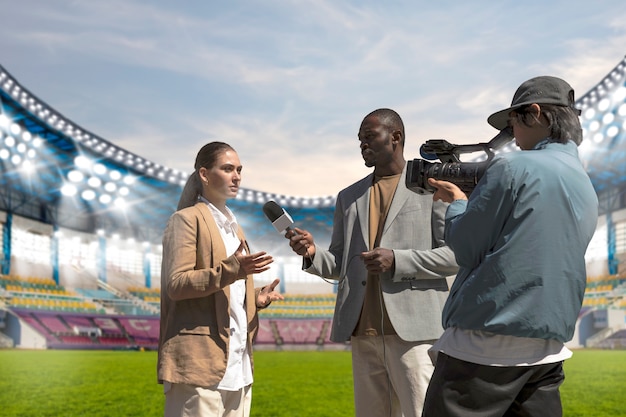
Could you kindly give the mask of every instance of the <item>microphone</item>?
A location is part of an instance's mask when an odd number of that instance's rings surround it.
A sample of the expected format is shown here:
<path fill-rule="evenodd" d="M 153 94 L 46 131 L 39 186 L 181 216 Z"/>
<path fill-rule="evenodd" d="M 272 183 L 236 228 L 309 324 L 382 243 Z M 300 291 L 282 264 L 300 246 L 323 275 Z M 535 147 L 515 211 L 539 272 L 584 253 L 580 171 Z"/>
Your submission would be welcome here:
<path fill-rule="evenodd" d="M 270 200 L 264 204 L 263 209 L 264 214 L 272 224 L 275 229 L 280 233 L 285 233 L 293 230 L 289 227 L 294 224 L 294 223 L 290 215 L 281 207 L 274 201 Z"/>

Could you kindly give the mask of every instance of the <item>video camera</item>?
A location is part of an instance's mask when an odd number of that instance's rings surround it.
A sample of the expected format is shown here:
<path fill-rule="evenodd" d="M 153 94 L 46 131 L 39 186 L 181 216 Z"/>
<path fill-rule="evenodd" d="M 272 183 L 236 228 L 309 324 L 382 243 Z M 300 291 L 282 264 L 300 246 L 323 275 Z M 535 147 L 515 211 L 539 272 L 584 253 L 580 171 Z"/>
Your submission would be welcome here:
<path fill-rule="evenodd" d="M 454 183 L 464 192 L 469 195 L 481 178 L 494 155 L 494 151 L 501 147 L 513 139 L 512 128 L 506 127 L 487 143 L 460 145 L 451 144 L 447 141 L 442 139 L 432 139 L 425 142 L 420 148 L 420 155 L 425 159 L 414 159 L 408 162 L 406 180 L 406 187 L 419 193 L 432 192 L 436 190 L 428 184 L 428 178 L 447 181 Z M 463 153 L 470 153 L 483 150 L 487 155 L 487 160 L 479 162 L 461 162 L 459 155 Z M 438 159 L 442 162 L 431 162 L 425 161 Z"/>

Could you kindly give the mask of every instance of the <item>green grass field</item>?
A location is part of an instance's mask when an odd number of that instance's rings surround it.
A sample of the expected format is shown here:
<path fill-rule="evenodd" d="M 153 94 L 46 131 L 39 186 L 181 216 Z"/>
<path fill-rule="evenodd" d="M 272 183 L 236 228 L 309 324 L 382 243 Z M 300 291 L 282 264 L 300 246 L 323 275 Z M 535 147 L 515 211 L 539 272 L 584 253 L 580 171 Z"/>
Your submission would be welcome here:
<path fill-rule="evenodd" d="M 156 353 L 133 351 L 38 351 L 0 350 L 0 415 L 4 417 L 75 417 L 79 416 L 102 417 L 138 417 L 161 416 L 163 408 L 162 387 L 156 383 Z M 353 416 L 351 363 L 349 351 L 256 351 L 255 356 L 255 384 L 253 390 L 252 417 L 326 417 Z M 566 379 L 561 389 L 565 417 L 626 417 L 626 351 L 608 351 L 580 350 L 575 352 L 573 358 L 565 362 Z"/>

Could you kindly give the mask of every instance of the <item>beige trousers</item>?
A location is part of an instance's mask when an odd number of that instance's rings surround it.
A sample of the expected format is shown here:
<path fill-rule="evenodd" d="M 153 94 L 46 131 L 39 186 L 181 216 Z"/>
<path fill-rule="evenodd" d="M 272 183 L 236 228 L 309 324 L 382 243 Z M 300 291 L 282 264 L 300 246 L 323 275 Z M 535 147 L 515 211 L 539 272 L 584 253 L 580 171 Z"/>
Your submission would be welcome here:
<path fill-rule="evenodd" d="M 360 336 L 351 338 L 353 375 L 354 381 L 355 411 L 356 417 L 421 417 L 425 396 L 434 367 L 428 354 L 428 350 L 434 341 L 422 342 L 407 342 L 394 335 L 387 336 Z"/>
<path fill-rule="evenodd" d="M 252 390 L 251 385 L 245 387 L 237 391 L 228 391 L 216 389 L 210 389 L 184 384 L 172 384 L 170 389 L 165 394 L 165 408 L 164 417 L 249 417 L 250 411 Z"/>

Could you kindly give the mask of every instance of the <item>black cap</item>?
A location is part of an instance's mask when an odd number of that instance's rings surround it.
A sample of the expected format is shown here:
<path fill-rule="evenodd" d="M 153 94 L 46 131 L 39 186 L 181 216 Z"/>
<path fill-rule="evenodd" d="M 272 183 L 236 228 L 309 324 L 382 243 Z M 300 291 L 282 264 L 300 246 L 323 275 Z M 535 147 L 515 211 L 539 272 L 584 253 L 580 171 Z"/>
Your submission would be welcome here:
<path fill-rule="evenodd" d="M 488 117 L 488 123 L 500 131 L 506 127 L 510 112 L 517 109 L 534 103 L 539 104 L 548 104 L 566 107 L 570 107 L 580 114 L 580 111 L 574 107 L 574 90 L 569 84 L 560 78 L 549 76 L 540 76 L 528 80 L 521 84 L 515 93 L 510 107 L 495 113 Z"/>

